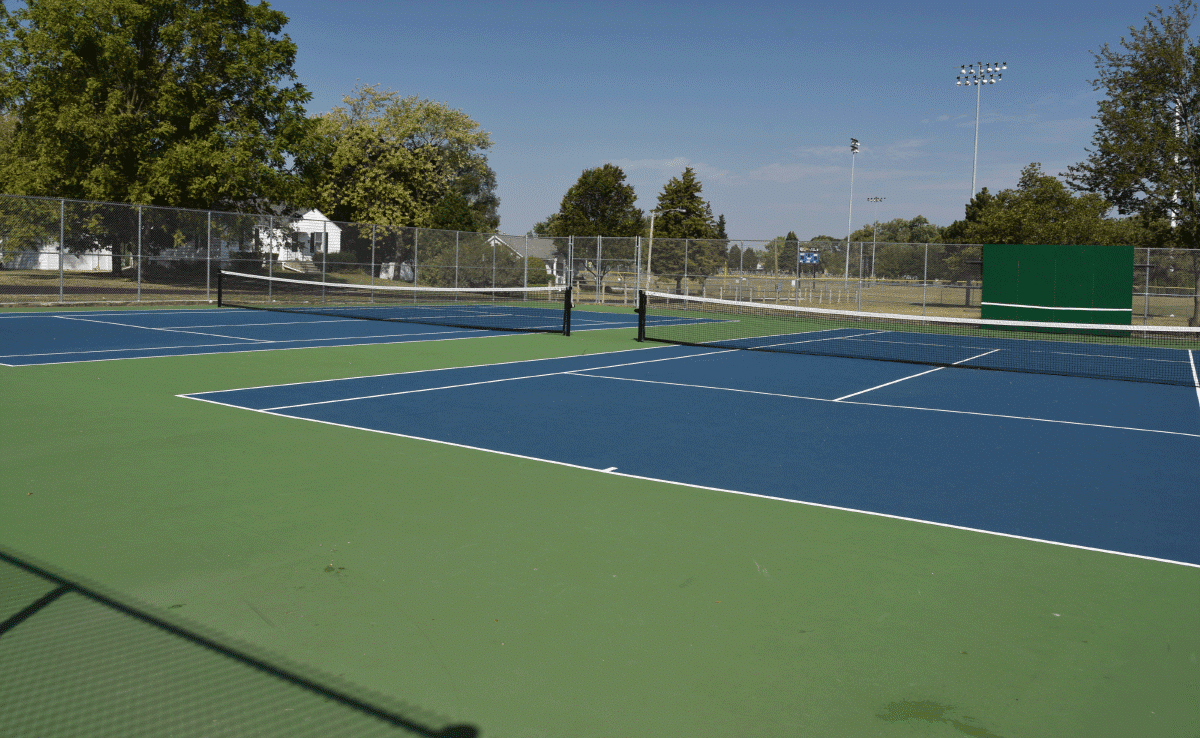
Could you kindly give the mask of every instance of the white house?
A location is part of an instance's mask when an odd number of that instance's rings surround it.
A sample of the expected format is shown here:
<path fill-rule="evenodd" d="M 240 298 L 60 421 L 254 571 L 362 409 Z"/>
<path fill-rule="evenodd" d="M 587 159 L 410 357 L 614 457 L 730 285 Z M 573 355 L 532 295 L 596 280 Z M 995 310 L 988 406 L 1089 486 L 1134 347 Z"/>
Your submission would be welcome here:
<path fill-rule="evenodd" d="M 313 254 L 340 252 L 342 229 L 318 210 L 312 209 L 302 214 L 298 219 L 289 220 L 287 228 L 259 227 L 255 228 L 255 239 L 261 252 L 277 254 L 278 261 L 313 261 Z M 210 248 L 205 234 L 201 233 L 199 239 L 200 246 L 179 246 L 162 249 L 146 254 L 146 258 L 165 263 L 199 261 L 211 258 L 226 261 L 232 252 L 248 247 L 235 241 L 221 239 L 214 233 Z M 59 245 L 56 237 L 43 243 L 38 248 L 4 253 L 3 268 L 27 270 L 59 270 Z M 97 244 L 95 250 L 77 254 L 69 252 L 63 254 L 62 267 L 65 271 L 112 270 L 111 248 Z M 127 253 L 123 259 L 129 260 L 131 256 Z"/>

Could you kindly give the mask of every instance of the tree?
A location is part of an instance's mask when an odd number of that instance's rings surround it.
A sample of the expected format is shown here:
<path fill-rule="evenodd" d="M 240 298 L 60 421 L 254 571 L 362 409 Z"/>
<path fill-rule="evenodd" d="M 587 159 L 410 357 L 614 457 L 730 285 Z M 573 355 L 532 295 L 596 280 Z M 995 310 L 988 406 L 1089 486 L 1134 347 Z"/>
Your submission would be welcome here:
<path fill-rule="evenodd" d="M 196 0 L 29 0 L 11 13 L 0 6 L 0 106 L 7 121 L 16 121 L 0 154 L 0 184 L 6 192 L 135 203 L 262 212 L 272 203 L 290 201 L 298 182 L 290 160 L 300 152 L 309 123 L 303 109 L 311 94 L 294 80 L 295 44 L 282 32 L 287 16 L 263 3 L 229 0 L 219 3 Z"/>
<path fill-rule="evenodd" d="M 303 163 L 307 180 L 306 203 L 321 209 L 334 220 L 383 223 L 395 226 L 429 227 L 434 224 L 435 213 L 451 193 L 460 194 L 477 217 L 476 227 L 498 227 L 495 177 L 483 152 L 491 146 L 489 134 L 461 110 L 415 96 L 401 97 L 396 91 L 381 91 L 378 86 L 360 85 L 329 113 L 318 116 Z M 457 207 L 456 197 L 444 207 Z"/>
<path fill-rule="evenodd" d="M 656 210 L 660 213 L 655 224 L 655 245 L 652 268 L 661 273 L 675 277 L 677 292 L 682 290 L 684 276 L 702 279 L 719 271 L 726 258 L 721 250 L 710 204 L 701 198 L 702 186 L 691 167 L 687 167 L 681 175 L 670 180 L 659 195 Z"/>
<path fill-rule="evenodd" d="M 1189 35 L 1195 8 L 1194 0 L 1177 0 L 1169 9 L 1154 8 L 1141 28 L 1131 27 L 1129 37 L 1120 39 L 1121 52 L 1105 43 L 1094 56 L 1098 75 L 1092 86 L 1106 94 L 1098 103 L 1097 124 L 1087 160 L 1068 168 L 1067 181 L 1076 189 L 1100 195 L 1122 214 L 1138 214 L 1150 219 L 1173 219 L 1175 243 L 1191 250 L 1190 259 L 1195 286 L 1190 326 L 1200 325 L 1200 141 L 1196 128 L 1200 111 L 1200 46 Z"/>
<path fill-rule="evenodd" d="M 757 271 L 759 266 L 761 257 L 759 253 L 755 251 L 752 247 L 746 246 L 742 252 L 741 267 L 743 271 Z"/>
<path fill-rule="evenodd" d="M 1045 174 L 1037 162 L 1023 168 L 1016 188 L 1003 190 L 984 204 L 961 231 L 967 242 L 974 244 L 1001 243 L 1028 244 L 1092 244 L 1103 245 L 1116 243 L 1117 230 L 1112 219 L 1105 217 L 1111 206 L 1101 195 L 1089 193 L 1076 196 L 1056 177 Z"/>
<path fill-rule="evenodd" d="M 942 274 L 952 282 L 966 279 L 968 284 L 979 275 L 978 263 L 982 257 L 981 244 L 1073 244 L 1106 245 L 1122 243 L 1134 233 L 1130 224 L 1105 216 L 1112 206 L 1098 194 L 1088 193 L 1076 196 L 1056 177 L 1045 174 L 1037 162 L 1023 168 L 1016 188 L 1003 190 L 993 196 L 984 189 L 967 205 L 965 219 L 957 221 L 945 230 L 945 238 L 952 242 L 941 261 Z"/>
<path fill-rule="evenodd" d="M 979 270 L 974 264 L 982 260 L 982 246 L 971 240 L 973 231 L 980 227 L 984 215 L 995 198 L 984 186 L 966 205 L 964 219 L 953 223 L 945 228 L 943 232 L 944 247 L 943 256 L 944 277 L 952 284 L 979 275 Z"/>
<path fill-rule="evenodd" d="M 794 231 L 789 231 L 785 237 L 776 237 L 765 244 L 762 258 L 765 263 L 766 268 L 775 273 L 791 273 L 795 271 L 797 264 L 797 253 L 799 246 L 799 239 Z"/>
<path fill-rule="evenodd" d="M 636 196 L 633 186 L 625 183 L 626 175 L 618 165 L 605 164 L 600 167 L 584 170 L 575 184 L 570 187 L 562 199 L 558 213 L 553 218 L 552 232 L 547 234 L 553 236 L 593 236 L 632 237 L 642 235 L 645 228 L 645 217 L 643 212 L 636 207 Z"/>
<path fill-rule="evenodd" d="M 575 271 L 590 273 L 599 289 L 605 274 L 615 268 L 620 261 L 632 261 L 635 249 L 633 238 L 643 234 L 646 227 L 645 215 L 636 205 L 636 194 L 633 186 L 626 183 L 626 175 L 618 165 L 605 164 L 600 167 L 585 170 L 562 198 L 559 211 L 534 227 L 539 236 L 575 236 Z M 565 258 L 566 241 L 559 241 L 560 256 Z M 618 239 L 598 244 L 596 236 Z"/>
<path fill-rule="evenodd" d="M 876 224 L 866 224 L 851 234 L 851 242 L 925 243 L 938 243 L 942 241 L 944 229 L 932 223 L 921 214 L 911 219 L 899 218 Z"/>
<path fill-rule="evenodd" d="M 740 245 L 734 244 L 728 248 L 726 256 L 726 266 L 729 271 L 739 271 L 742 267 L 742 251 Z"/>
<path fill-rule="evenodd" d="M 470 207 L 470 204 L 462 193 L 456 190 L 450 190 L 432 210 L 430 217 L 429 227 L 433 229 L 475 232 L 484 232 L 488 230 L 480 215 Z"/>

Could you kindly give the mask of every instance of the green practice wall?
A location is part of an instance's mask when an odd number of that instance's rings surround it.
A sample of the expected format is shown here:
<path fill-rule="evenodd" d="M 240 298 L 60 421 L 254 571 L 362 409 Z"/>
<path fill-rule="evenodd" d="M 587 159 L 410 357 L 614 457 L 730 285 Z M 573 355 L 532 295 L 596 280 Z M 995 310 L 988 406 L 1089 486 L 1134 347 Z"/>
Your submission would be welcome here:
<path fill-rule="evenodd" d="M 1132 246 L 990 244 L 983 247 L 982 317 L 986 319 L 1128 325 L 1132 317 L 1132 282 L 1134 250 Z"/>

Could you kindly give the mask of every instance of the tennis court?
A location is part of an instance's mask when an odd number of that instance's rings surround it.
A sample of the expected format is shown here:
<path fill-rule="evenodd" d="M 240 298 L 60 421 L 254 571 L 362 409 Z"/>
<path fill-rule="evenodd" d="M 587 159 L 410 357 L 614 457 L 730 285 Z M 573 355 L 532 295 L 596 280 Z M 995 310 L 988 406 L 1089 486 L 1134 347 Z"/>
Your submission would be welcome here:
<path fill-rule="evenodd" d="M 601 471 L 881 514 L 1200 565 L 1200 545 L 1192 522 L 1200 518 L 1200 498 L 1183 493 L 1196 479 L 1188 464 L 1162 466 L 1154 485 L 1143 484 L 1144 470 L 1120 462 L 1127 455 L 1193 459 L 1200 450 L 1200 403 L 1195 389 L 949 370 L 916 370 L 905 364 L 811 357 L 783 357 L 742 351 L 670 348 L 200 394 L 191 398 L 283 416 L 458 445 Z M 774 463 L 746 465 L 721 453 L 730 437 L 755 448 Z M 967 439 L 964 459 L 947 455 L 936 438 Z M 471 408 L 472 423 L 437 409 L 446 406 Z M 1063 465 L 1060 460 L 1083 454 L 1084 465 Z M 619 413 L 590 414 L 596 406 L 625 409 Z M 522 428 L 521 433 L 505 433 L 509 424 Z M 1080 488 L 1096 492 L 1081 500 Z"/>
<path fill-rule="evenodd" d="M 214 308 L 185 310 L 84 310 L 10 313 L 0 314 L 5 336 L 4 348 L 0 350 L 0 365 L 17 366 L 204 354 L 401 343 L 411 341 L 454 340 L 512 334 L 502 330 L 483 332 L 479 329 L 443 326 L 412 322 L 394 322 L 303 313 L 280 313 Z M 574 320 L 574 331 L 636 326 L 636 316 L 627 311 L 582 313 Z M 475 308 L 468 312 L 470 319 L 485 320 L 492 316 Z"/>
<path fill-rule="evenodd" d="M 491 735 L 971 735 L 1180 735 L 1200 724 L 1196 687 L 1200 605 L 1200 507 L 1195 460 L 1200 449 L 1200 396 L 1194 383 L 1162 384 L 635 341 L 636 314 L 575 308 L 571 338 L 232 309 L 62 312 L 0 315 L 7 406 L 15 419 L 2 432 L 10 487 L 0 506 L 4 561 L 0 622 L 61 590 L 67 592 L 0 632 L 0 693 L 19 695 L 0 721 L 59 735 L 79 695 L 107 684 L 87 708 L 132 735 L 175 718 L 183 734 L 219 734 L 253 724 L 262 735 L 392 734 Z M 664 315 L 648 322 L 668 331 L 722 324 L 710 316 Z M 90 624 L 97 638 L 62 636 Z"/>

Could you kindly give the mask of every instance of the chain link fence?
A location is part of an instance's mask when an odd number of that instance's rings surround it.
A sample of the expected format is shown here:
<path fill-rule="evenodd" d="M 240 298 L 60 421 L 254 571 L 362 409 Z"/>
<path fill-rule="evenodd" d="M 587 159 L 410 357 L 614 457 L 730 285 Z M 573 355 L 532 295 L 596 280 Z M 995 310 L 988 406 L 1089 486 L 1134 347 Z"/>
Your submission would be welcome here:
<path fill-rule="evenodd" d="M 978 245 L 724 239 L 718 240 L 626 237 L 542 237 L 476 233 L 331 221 L 311 212 L 310 217 L 272 216 L 5 195 L 0 196 L 0 305 L 166 304 L 216 302 L 216 272 L 222 269 L 273 276 L 367 284 L 394 282 L 443 287 L 504 287 L 573 284 L 577 304 L 634 305 L 638 289 L 739 300 L 918 315 L 980 317 L 981 251 Z M 1130 284 L 1135 324 L 1184 325 L 1195 318 L 1200 250 L 1137 248 Z"/>

